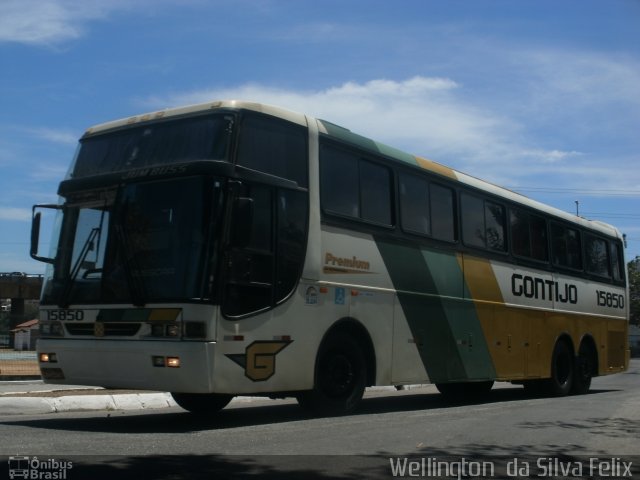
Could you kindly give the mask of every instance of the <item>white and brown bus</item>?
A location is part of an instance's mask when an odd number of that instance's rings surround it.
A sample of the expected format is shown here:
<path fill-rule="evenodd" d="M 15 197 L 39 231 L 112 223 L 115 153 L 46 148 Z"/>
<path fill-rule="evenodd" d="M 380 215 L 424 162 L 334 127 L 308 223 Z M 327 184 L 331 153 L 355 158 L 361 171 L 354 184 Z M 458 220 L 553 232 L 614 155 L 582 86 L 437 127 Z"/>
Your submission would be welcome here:
<path fill-rule="evenodd" d="M 68 175 L 59 185 L 59 204 L 34 206 L 31 256 L 48 264 L 41 300 L 39 361 L 46 382 L 171 391 L 178 404 L 196 413 L 217 412 L 235 395 L 295 395 L 303 406 L 328 415 L 349 412 L 358 405 L 366 386 L 434 383 L 445 394 L 468 395 L 489 391 L 494 381 L 512 382 L 557 395 L 587 392 L 592 377 L 624 371 L 628 366 L 628 299 L 622 237 L 614 227 L 574 216 L 430 161 L 401 152 L 331 123 L 262 104 L 226 101 L 161 111 L 99 125 L 86 131 Z M 57 210 L 52 250 L 48 256 L 39 252 L 40 219 L 44 210 Z"/>

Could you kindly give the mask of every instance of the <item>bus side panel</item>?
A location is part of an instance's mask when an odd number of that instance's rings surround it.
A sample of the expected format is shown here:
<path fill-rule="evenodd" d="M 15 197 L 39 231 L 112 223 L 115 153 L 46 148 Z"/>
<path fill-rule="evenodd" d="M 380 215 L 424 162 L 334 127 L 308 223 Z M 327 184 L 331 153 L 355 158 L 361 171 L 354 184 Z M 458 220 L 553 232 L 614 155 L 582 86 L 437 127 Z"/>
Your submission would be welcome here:
<path fill-rule="evenodd" d="M 525 331 L 528 323 L 526 319 L 511 315 L 505 306 L 502 293 L 491 264 L 489 260 L 467 255 L 461 255 L 457 258 L 464 272 L 465 283 L 467 287 L 467 298 L 474 303 L 496 372 L 496 379 L 501 380 L 523 377 L 525 369 L 524 354 Z"/>
<path fill-rule="evenodd" d="M 392 354 L 392 365 L 391 384 L 416 384 L 429 383 L 430 381 L 416 345 L 420 341 L 414 335 L 406 318 L 401 304 L 396 296 L 394 303 L 393 351 Z"/>
<path fill-rule="evenodd" d="M 612 320 L 607 321 L 607 354 L 606 371 L 600 373 L 602 374 L 620 372 L 628 369 L 629 365 L 630 353 L 628 330 L 628 323 Z"/>
<path fill-rule="evenodd" d="M 306 390 L 313 388 L 316 354 L 323 337 L 331 325 L 338 319 L 348 317 L 350 296 L 345 296 L 343 301 L 335 301 L 335 290 L 321 287 L 315 282 L 301 281 L 294 293 L 287 301 L 273 309 L 251 317 L 234 320 L 221 318 L 218 325 L 219 341 L 217 345 L 214 380 L 216 392 L 240 394 Z"/>
<path fill-rule="evenodd" d="M 413 337 L 408 339 L 398 338 L 395 343 L 400 349 L 402 344 L 412 347 L 411 341 L 416 345 L 431 382 L 463 381 L 491 379 L 495 377 L 495 371 L 476 310 L 473 305 L 464 300 L 464 281 L 462 270 L 455 254 L 422 248 L 378 239 L 377 243 L 394 286 L 397 292 L 397 297 Z M 394 362 L 399 353 L 394 352 Z"/>
<path fill-rule="evenodd" d="M 556 342 L 563 334 L 571 338 L 572 347 L 577 354 L 583 339 L 588 336 L 593 339 L 598 357 L 598 374 L 618 372 L 627 368 L 624 334 L 626 330 L 626 321 L 622 315 L 622 309 L 613 306 L 603 307 L 596 304 L 597 292 L 601 285 L 570 277 L 566 277 L 535 270 L 528 270 L 476 257 L 466 255 L 460 259 L 469 293 L 468 298 L 473 299 L 496 370 L 496 378 L 500 380 L 519 380 L 535 378 L 548 378 L 551 373 L 551 355 Z M 623 295 L 623 288 L 607 286 L 614 295 Z"/>
<path fill-rule="evenodd" d="M 391 372 L 392 350 L 394 303 L 394 294 L 387 291 L 368 291 L 360 289 L 350 289 L 350 317 L 362 323 L 371 337 L 376 360 L 376 375 L 375 384 L 380 385 L 391 385 Z"/>

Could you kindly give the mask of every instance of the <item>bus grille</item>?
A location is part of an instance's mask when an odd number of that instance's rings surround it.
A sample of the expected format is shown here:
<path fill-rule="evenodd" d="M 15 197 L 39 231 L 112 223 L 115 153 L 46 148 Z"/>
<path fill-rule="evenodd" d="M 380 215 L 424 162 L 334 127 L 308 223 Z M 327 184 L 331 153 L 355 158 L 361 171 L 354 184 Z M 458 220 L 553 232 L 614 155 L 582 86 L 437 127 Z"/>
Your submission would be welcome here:
<path fill-rule="evenodd" d="M 141 323 L 111 322 L 100 323 L 104 327 L 99 329 L 100 334 L 96 334 L 96 323 L 68 323 L 65 325 L 67 330 L 70 335 L 99 336 L 132 336 L 137 334 L 141 326 Z"/>

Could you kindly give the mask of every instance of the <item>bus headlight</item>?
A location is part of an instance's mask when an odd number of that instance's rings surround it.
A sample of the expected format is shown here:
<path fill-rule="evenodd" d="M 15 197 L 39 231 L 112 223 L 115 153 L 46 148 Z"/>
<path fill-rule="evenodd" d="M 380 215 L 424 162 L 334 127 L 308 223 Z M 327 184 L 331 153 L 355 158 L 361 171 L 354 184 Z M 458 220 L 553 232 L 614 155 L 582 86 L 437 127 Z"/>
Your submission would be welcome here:
<path fill-rule="evenodd" d="M 178 338 L 180 335 L 180 325 L 173 323 L 167 323 L 164 322 L 160 323 L 151 323 L 151 335 L 154 337 L 161 337 Z"/>
<path fill-rule="evenodd" d="M 179 335 L 180 330 L 177 324 L 168 324 L 166 328 L 166 336 L 171 337 L 178 337 Z"/>

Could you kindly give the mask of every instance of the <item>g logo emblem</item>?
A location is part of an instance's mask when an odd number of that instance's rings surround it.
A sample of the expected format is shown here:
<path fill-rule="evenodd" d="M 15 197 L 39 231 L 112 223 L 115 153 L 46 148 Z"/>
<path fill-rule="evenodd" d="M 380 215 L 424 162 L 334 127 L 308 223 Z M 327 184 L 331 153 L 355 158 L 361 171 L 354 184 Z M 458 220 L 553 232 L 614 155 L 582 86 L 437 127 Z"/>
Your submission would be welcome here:
<path fill-rule="evenodd" d="M 244 354 L 231 354 L 225 355 L 230 359 L 245 369 L 245 376 L 254 381 L 265 381 L 272 377 L 275 373 L 276 361 L 275 356 L 290 344 L 292 340 L 284 340 L 282 341 L 256 341 L 247 346 Z"/>

